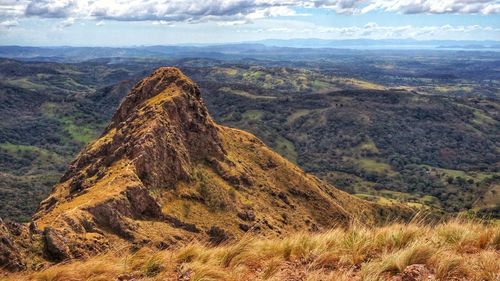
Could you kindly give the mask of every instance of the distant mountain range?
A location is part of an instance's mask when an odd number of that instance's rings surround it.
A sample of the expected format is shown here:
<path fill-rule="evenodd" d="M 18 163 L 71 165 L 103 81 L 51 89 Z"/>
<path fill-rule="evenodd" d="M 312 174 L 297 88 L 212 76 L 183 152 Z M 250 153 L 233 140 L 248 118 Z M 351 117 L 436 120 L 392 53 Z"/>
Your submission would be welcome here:
<path fill-rule="evenodd" d="M 500 50 L 500 41 L 495 41 L 491 40 L 483 41 L 455 40 L 425 40 L 403 39 L 385 39 L 381 40 L 369 39 L 330 40 L 309 38 L 311 39 L 269 39 L 256 42 L 268 46 L 304 48 L 325 48 L 370 49 L 434 49 L 438 48 L 459 49 L 491 49 Z"/>
<path fill-rule="evenodd" d="M 299 58 L 320 58 L 326 56 L 351 52 L 382 50 L 401 51 L 440 51 L 444 50 L 459 51 L 500 51 L 500 41 L 464 41 L 442 40 L 423 41 L 413 40 L 398 40 L 392 39 L 382 40 L 362 39 L 344 40 L 298 39 L 283 40 L 279 39 L 269 39 L 260 41 L 230 44 L 221 44 L 215 45 L 205 44 L 191 45 L 108 47 L 79 47 L 65 46 L 43 47 L 21 46 L 0 46 L 0 57 L 20 59 L 35 59 L 41 61 L 82 61 L 100 58 L 118 57 L 129 58 L 169 58 L 174 59 L 190 57 L 199 57 L 215 59 L 244 59 L 250 56 L 255 59 L 280 59 L 295 60 Z"/>

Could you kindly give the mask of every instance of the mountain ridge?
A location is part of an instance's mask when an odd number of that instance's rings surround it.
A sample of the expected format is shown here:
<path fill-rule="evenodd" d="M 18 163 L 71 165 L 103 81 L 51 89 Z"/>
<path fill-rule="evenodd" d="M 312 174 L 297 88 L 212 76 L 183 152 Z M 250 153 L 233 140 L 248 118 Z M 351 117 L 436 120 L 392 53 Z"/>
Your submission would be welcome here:
<path fill-rule="evenodd" d="M 212 120 L 202 101 L 198 87 L 176 68 L 162 67 L 136 85 L 122 102 L 104 133 L 80 153 L 48 197 L 41 204 L 30 226 L 20 226 L 26 245 L 38 240 L 43 246 L 43 258 L 56 262 L 71 259 L 91 256 L 117 245 L 133 246 L 152 245 L 158 248 L 166 248 L 195 239 L 217 244 L 244 236 L 248 232 L 260 236 L 278 236 L 302 230 L 315 232 L 337 226 L 346 227 L 354 223 L 375 224 L 391 217 L 403 219 L 411 217 L 413 210 L 396 204 L 385 206 L 367 202 L 347 194 L 302 171 L 296 166 L 270 149 L 261 141 L 250 133 L 218 125 Z"/>

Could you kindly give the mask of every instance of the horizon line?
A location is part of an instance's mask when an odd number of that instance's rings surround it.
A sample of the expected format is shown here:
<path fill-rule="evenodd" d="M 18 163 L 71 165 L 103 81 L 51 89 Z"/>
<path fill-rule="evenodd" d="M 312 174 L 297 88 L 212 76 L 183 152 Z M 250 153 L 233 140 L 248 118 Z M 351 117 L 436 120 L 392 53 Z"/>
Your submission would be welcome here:
<path fill-rule="evenodd" d="M 398 42 L 411 41 L 416 43 L 435 42 L 444 42 L 483 43 L 489 43 L 500 44 L 500 40 L 490 39 L 485 40 L 465 39 L 425 39 L 403 38 L 386 38 L 382 39 L 364 38 L 340 39 L 305 38 L 291 38 L 287 39 L 269 38 L 265 39 L 250 41 L 239 41 L 217 42 L 208 42 L 198 43 L 190 42 L 171 44 L 155 44 L 133 45 L 73 45 L 69 44 L 55 45 L 33 45 L 11 44 L 4 45 L 0 43 L 0 47 L 18 47 L 51 48 L 71 47 L 80 48 L 126 48 L 149 47 L 165 47 L 188 46 L 212 46 L 235 45 L 255 45 L 272 46 L 265 43 L 267 41 L 277 41 L 281 42 L 304 41 L 340 42 L 359 41 L 372 41 L 376 42 L 393 41 Z M 309 46 L 306 48 L 330 48 L 335 46 L 328 47 L 324 46 L 314 47 Z M 288 47 L 286 46 L 275 46 L 278 47 Z M 298 49 L 302 47 L 294 47 Z"/>

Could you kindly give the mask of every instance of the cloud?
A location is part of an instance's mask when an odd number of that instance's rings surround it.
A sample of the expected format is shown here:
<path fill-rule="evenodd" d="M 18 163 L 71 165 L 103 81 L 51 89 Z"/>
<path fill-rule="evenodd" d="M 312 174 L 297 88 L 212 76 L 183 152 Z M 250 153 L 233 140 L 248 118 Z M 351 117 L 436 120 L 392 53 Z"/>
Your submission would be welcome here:
<path fill-rule="evenodd" d="M 319 1 L 311 1 L 314 7 L 318 7 L 323 8 L 334 10 L 336 12 L 340 14 L 358 14 L 360 11 L 359 6 L 366 0 L 338 0 L 334 1 L 330 0 L 321 0 Z"/>
<path fill-rule="evenodd" d="M 66 18 L 68 19 L 64 20 L 57 25 L 57 27 L 63 29 L 61 28 L 66 28 L 71 26 L 75 23 L 75 19 L 73 18 Z"/>
<path fill-rule="evenodd" d="M 500 1 L 496 0 L 438 0 L 440 1 L 432 0 L 373 0 L 360 11 L 363 13 L 380 10 L 391 12 L 397 12 L 405 14 L 415 14 L 422 13 L 441 14 L 449 13 L 458 14 L 496 14 L 500 13 Z"/>
<path fill-rule="evenodd" d="M 281 16 L 291 16 L 296 15 L 295 11 L 290 7 L 297 6 L 303 6 L 305 1 L 293 0 L 226 0 L 207 0 L 203 1 L 169 0 L 133 0 L 129 1 L 117 0 L 111 6 L 109 1 L 96 1 L 92 5 L 88 5 L 88 11 L 90 15 L 96 18 L 101 19 L 124 21 L 141 21 L 145 20 L 160 21 L 175 21 L 198 22 L 209 20 L 220 21 L 220 20 L 229 21 L 251 20 L 265 18 Z"/>
<path fill-rule="evenodd" d="M 500 34 L 500 29 L 487 26 L 474 25 L 460 26 L 445 25 L 425 26 L 401 25 L 403 26 L 383 26 L 376 23 L 368 23 L 362 26 L 330 27 L 316 25 L 304 24 L 289 22 L 286 28 L 277 28 L 273 27 L 267 28 L 249 29 L 243 29 L 239 32 L 261 33 L 265 33 L 272 37 L 279 37 L 280 34 L 287 33 L 293 33 L 295 38 L 309 38 L 311 33 L 314 33 L 316 38 L 331 39 L 355 39 L 359 38 L 376 39 L 422 39 L 426 40 L 438 38 L 446 39 L 455 38 L 467 38 L 480 33 L 484 32 Z"/>
<path fill-rule="evenodd" d="M 22 16 L 25 12 L 27 1 L 15 0 L 0 0 L 0 16 L 3 17 L 9 17 Z"/>
<path fill-rule="evenodd" d="M 7 20 L 0 22 L 0 26 L 8 29 L 15 27 L 19 25 L 19 22 L 16 20 Z"/>
<path fill-rule="evenodd" d="M 39 16 L 47 18 L 62 18 L 71 17 L 75 14 L 79 1 L 75 0 L 56 0 L 58 1 L 50 0 L 38 0 L 34 1 L 30 1 L 25 10 L 25 16 Z"/>
<path fill-rule="evenodd" d="M 124 21 L 144 21 L 187 22 L 193 23 L 207 21 L 239 23 L 243 22 L 247 23 L 266 18 L 300 16 L 297 12 L 297 8 L 302 8 L 301 11 L 309 9 L 320 8 L 331 10 L 339 14 L 359 14 L 377 11 L 394 12 L 404 14 L 429 13 L 440 14 L 444 13 L 467 14 L 500 14 L 500 0 L 358 0 L 202 0 L 62 0 L 0 0 L 0 18 L 38 17 L 43 18 L 65 18 Z"/>
<path fill-rule="evenodd" d="M 164 26 L 173 27 L 175 26 L 175 23 L 174 22 L 166 21 L 160 20 L 162 21 L 153 21 L 152 24 L 155 25 L 160 25 Z"/>
<path fill-rule="evenodd" d="M 222 21 L 217 23 L 218 26 L 233 26 L 242 25 L 250 23 L 250 21 L 246 20 L 236 20 L 234 21 Z"/>
<path fill-rule="evenodd" d="M 245 18 L 249 20 L 255 20 L 259 19 L 275 17 L 284 16 L 294 16 L 298 15 L 295 11 L 287 7 L 281 6 L 277 7 L 268 7 L 263 9 L 259 9 L 253 12 L 246 15 Z"/>

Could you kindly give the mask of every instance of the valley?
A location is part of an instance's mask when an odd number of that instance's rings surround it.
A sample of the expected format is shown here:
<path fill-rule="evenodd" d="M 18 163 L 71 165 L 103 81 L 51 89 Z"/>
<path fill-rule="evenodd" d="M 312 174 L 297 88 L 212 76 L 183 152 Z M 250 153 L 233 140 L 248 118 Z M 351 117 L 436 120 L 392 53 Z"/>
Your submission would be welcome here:
<path fill-rule="evenodd" d="M 496 96 L 469 96 L 460 91 L 431 94 L 348 75 L 336 75 L 295 62 L 255 61 L 251 63 L 198 58 L 175 60 L 106 58 L 80 62 L 44 62 L 2 59 L 0 150 L 2 217 L 0 221 L 0 279 L 11 280 L 265 280 L 411 280 L 416 277 L 437 280 L 495 280 L 499 271 L 497 260 L 499 246 L 498 209 L 498 100 Z M 180 65 L 180 69 L 163 65 Z"/>
<path fill-rule="evenodd" d="M 254 60 L 243 59 L 243 54 L 236 54 L 234 59 L 199 58 L 160 59 L 156 58 L 100 58 L 79 62 L 49 62 L 1 60 L 1 90 L 0 157 L 1 177 L 0 198 L 7 203 L 0 207 L 1 217 L 27 221 L 40 201 L 47 195 L 80 149 L 100 135 L 120 102 L 135 82 L 155 68 L 164 65 L 177 65 L 199 85 L 209 111 L 218 123 L 252 132 L 273 149 L 305 170 L 358 197 L 379 203 L 402 202 L 416 208 L 431 209 L 439 213 L 473 211 L 480 215 L 498 216 L 498 182 L 499 174 L 498 137 L 499 133 L 498 70 L 494 66 L 498 59 L 494 54 L 467 52 L 467 59 L 453 56 L 454 52 L 440 52 L 451 59 L 436 61 L 436 51 L 423 51 L 413 56 L 392 51 L 391 56 L 380 50 L 375 60 L 369 53 L 348 51 L 344 56 L 334 54 L 309 56 L 302 60 L 286 57 L 281 60 L 266 60 L 267 54 L 257 53 Z M 478 68 L 486 68 L 486 76 L 476 74 Z M 455 67 L 465 63 L 465 67 Z"/>

